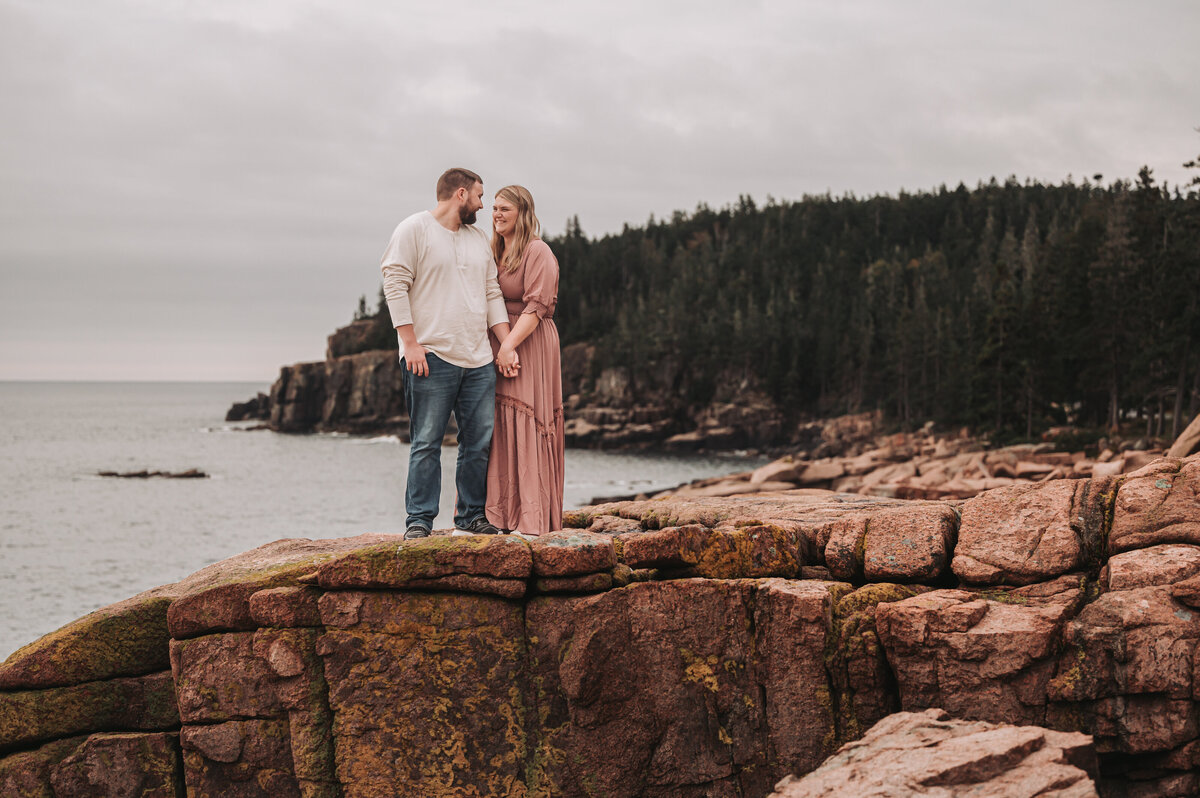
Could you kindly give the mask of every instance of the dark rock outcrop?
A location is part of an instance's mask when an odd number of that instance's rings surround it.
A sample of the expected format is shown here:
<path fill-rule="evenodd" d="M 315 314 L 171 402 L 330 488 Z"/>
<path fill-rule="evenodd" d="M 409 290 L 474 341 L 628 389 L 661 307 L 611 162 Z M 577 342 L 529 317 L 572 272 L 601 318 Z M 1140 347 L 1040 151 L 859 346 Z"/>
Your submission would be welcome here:
<path fill-rule="evenodd" d="M 234 403 L 227 412 L 225 420 L 229 422 L 252 420 L 267 420 L 270 416 L 270 396 L 261 392 L 253 398 L 244 402 Z"/>
<path fill-rule="evenodd" d="M 19 651 L 0 666 L 0 789 L 6 795 L 86 795 L 138 785 L 149 794 L 264 796 L 491 795 L 766 796 L 784 776 L 811 773 L 844 745 L 863 737 L 805 780 L 780 785 L 784 795 L 822 794 L 839 767 L 923 794 L 1038 794 L 1089 795 L 1091 775 L 1101 795 L 1176 796 L 1200 792 L 1200 614 L 1200 554 L 1190 526 L 1200 515 L 1193 477 L 1198 457 L 1155 462 L 1132 474 L 1002 489 L 963 502 L 913 501 L 811 490 L 611 503 L 565 514 L 566 530 L 538 539 L 436 536 L 413 542 L 382 534 L 345 540 L 276 542 L 91 615 Z M 99 774 L 87 763 L 112 762 Z"/>

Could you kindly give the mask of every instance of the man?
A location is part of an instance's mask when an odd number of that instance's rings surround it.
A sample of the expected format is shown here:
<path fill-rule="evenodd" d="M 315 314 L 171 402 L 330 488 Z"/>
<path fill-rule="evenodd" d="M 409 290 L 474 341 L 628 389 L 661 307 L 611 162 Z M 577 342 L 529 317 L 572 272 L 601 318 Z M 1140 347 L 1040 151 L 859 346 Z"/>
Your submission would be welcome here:
<path fill-rule="evenodd" d="M 439 510 L 441 486 L 441 446 L 451 411 L 455 416 L 459 432 L 456 474 L 457 499 L 454 520 L 458 532 L 495 535 L 498 531 L 485 517 L 487 465 L 494 422 L 495 371 L 487 332 L 490 326 L 502 341 L 509 333 L 508 317 L 497 279 L 497 270 L 486 234 L 474 226 L 477 211 L 484 207 L 482 178 L 467 169 L 456 168 L 446 171 L 437 181 L 435 209 L 411 215 L 398 225 L 382 258 L 383 289 L 398 336 L 406 402 L 409 410 L 411 442 L 406 495 L 406 539 L 428 537 Z M 501 364 L 506 370 L 518 364 Z"/>

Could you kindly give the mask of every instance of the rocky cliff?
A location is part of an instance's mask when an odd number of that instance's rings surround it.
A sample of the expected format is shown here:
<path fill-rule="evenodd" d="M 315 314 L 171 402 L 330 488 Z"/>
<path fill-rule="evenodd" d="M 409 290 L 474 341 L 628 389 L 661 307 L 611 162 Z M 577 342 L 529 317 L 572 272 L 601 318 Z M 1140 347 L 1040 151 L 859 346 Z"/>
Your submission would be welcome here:
<path fill-rule="evenodd" d="M 895 766 L 895 745 L 877 744 L 881 735 L 904 728 L 944 750 L 943 765 L 915 759 L 909 775 L 930 795 L 962 795 L 980 779 L 1055 772 L 1062 791 L 969 793 L 1092 795 L 1081 766 L 1107 796 L 1179 796 L 1200 793 L 1200 680 L 1196 677 L 1200 619 L 1200 459 L 1161 458 L 1132 473 L 1001 487 L 965 500 L 905 500 L 803 489 L 727 497 L 668 498 L 607 504 L 568 513 L 564 531 L 537 539 L 438 536 L 408 543 L 388 534 L 329 541 L 281 540 L 87 616 L 13 654 L 0 668 L 0 795 L 288 796 L 767 796 L 782 777 L 807 773 L 896 711 L 944 710 L 929 716 L 938 733 L 900 718 L 831 761 L 803 791 L 795 780 L 780 786 L 782 795 L 827 794 L 829 769 L 882 749 L 880 769 Z M 947 729 L 943 717 L 1087 734 L 1092 742 L 1029 730 Z M 972 757 L 956 738 L 1001 746 Z"/>
<path fill-rule="evenodd" d="M 594 448 L 637 448 L 655 446 L 675 451 L 760 447 L 795 441 L 798 436 L 785 430 L 782 411 L 744 379 L 731 379 L 709 404 L 688 404 L 676 391 L 657 386 L 633 385 L 624 369 L 595 370 L 593 346 L 575 343 L 562 351 L 567 445 Z M 231 406 L 226 421 L 260 420 L 279 432 L 340 432 L 407 435 L 407 419 L 396 349 L 362 349 L 380 335 L 374 321 L 359 321 L 335 331 L 327 340 L 326 360 L 285 366 L 269 392 Z"/>

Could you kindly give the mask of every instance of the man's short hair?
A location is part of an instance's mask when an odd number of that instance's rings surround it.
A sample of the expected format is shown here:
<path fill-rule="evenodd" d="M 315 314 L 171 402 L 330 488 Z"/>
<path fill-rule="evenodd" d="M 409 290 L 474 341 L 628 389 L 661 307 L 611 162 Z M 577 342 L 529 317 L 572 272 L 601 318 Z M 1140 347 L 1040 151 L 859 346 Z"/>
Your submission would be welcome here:
<path fill-rule="evenodd" d="M 442 174 L 438 180 L 436 188 L 436 197 L 438 201 L 449 199 L 459 188 L 471 189 L 475 183 L 483 183 L 482 178 L 472 171 L 462 168 L 451 168 Z"/>

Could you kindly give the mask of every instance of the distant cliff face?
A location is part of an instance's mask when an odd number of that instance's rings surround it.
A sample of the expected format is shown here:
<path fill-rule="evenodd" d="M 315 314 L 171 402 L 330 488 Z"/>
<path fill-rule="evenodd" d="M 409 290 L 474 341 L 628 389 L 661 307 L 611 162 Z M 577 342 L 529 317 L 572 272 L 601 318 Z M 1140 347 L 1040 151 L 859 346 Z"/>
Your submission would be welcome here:
<path fill-rule="evenodd" d="M 911 501 L 803 490 L 735 497 L 618 502 L 567 513 L 566 529 L 531 541 L 507 536 L 433 537 L 413 542 L 382 534 L 328 541 L 282 540 L 209 567 L 184 580 L 98 611 L 20 650 L 0 666 L 0 794 L 8 796 L 164 795 L 239 796 L 523 795 L 528 796 L 767 796 L 780 777 L 807 772 L 891 713 L 939 708 L 955 718 L 1091 734 L 1104 795 L 1174 796 L 1200 794 L 1200 678 L 1200 458 L 1162 458 L 1131 474 L 999 488 L 963 502 Z M 923 719 L 896 719 L 875 735 L 929 724 L 950 736 L 981 733 L 1000 747 L 948 743 L 948 771 L 914 755 L 933 785 L 989 784 L 972 795 L 1004 795 L 1007 773 L 1046 774 L 1045 767 L 1090 761 L 1091 742 L 1035 731 L 952 726 L 936 711 Z M 1086 777 L 1072 770 L 1069 782 L 1084 796 Z M 793 781 L 786 795 L 809 795 Z"/>
<path fill-rule="evenodd" d="M 795 442 L 796 434 L 788 434 L 781 410 L 741 377 L 731 377 L 712 402 L 697 407 L 686 402 L 686 387 L 634 384 L 625 369 L 611 368 L 596 372 L 594 347 L 582 343 L 566 346 L 562 353 L 567 445 L 586 448 L 659 448 L 674 452 L 707 449 L 756 448 Z M 231 421 L 260 419 L 279 432 L 407 433 L 407 416 L 403 400 L 402 379 L 396 350 L 361 349 L 380 338 L 377 322 L 366 320 L 352 323 L 329 336 L 326 360 L 283 367 L 269 394 L 232 406 L 226 418 Z"/>

